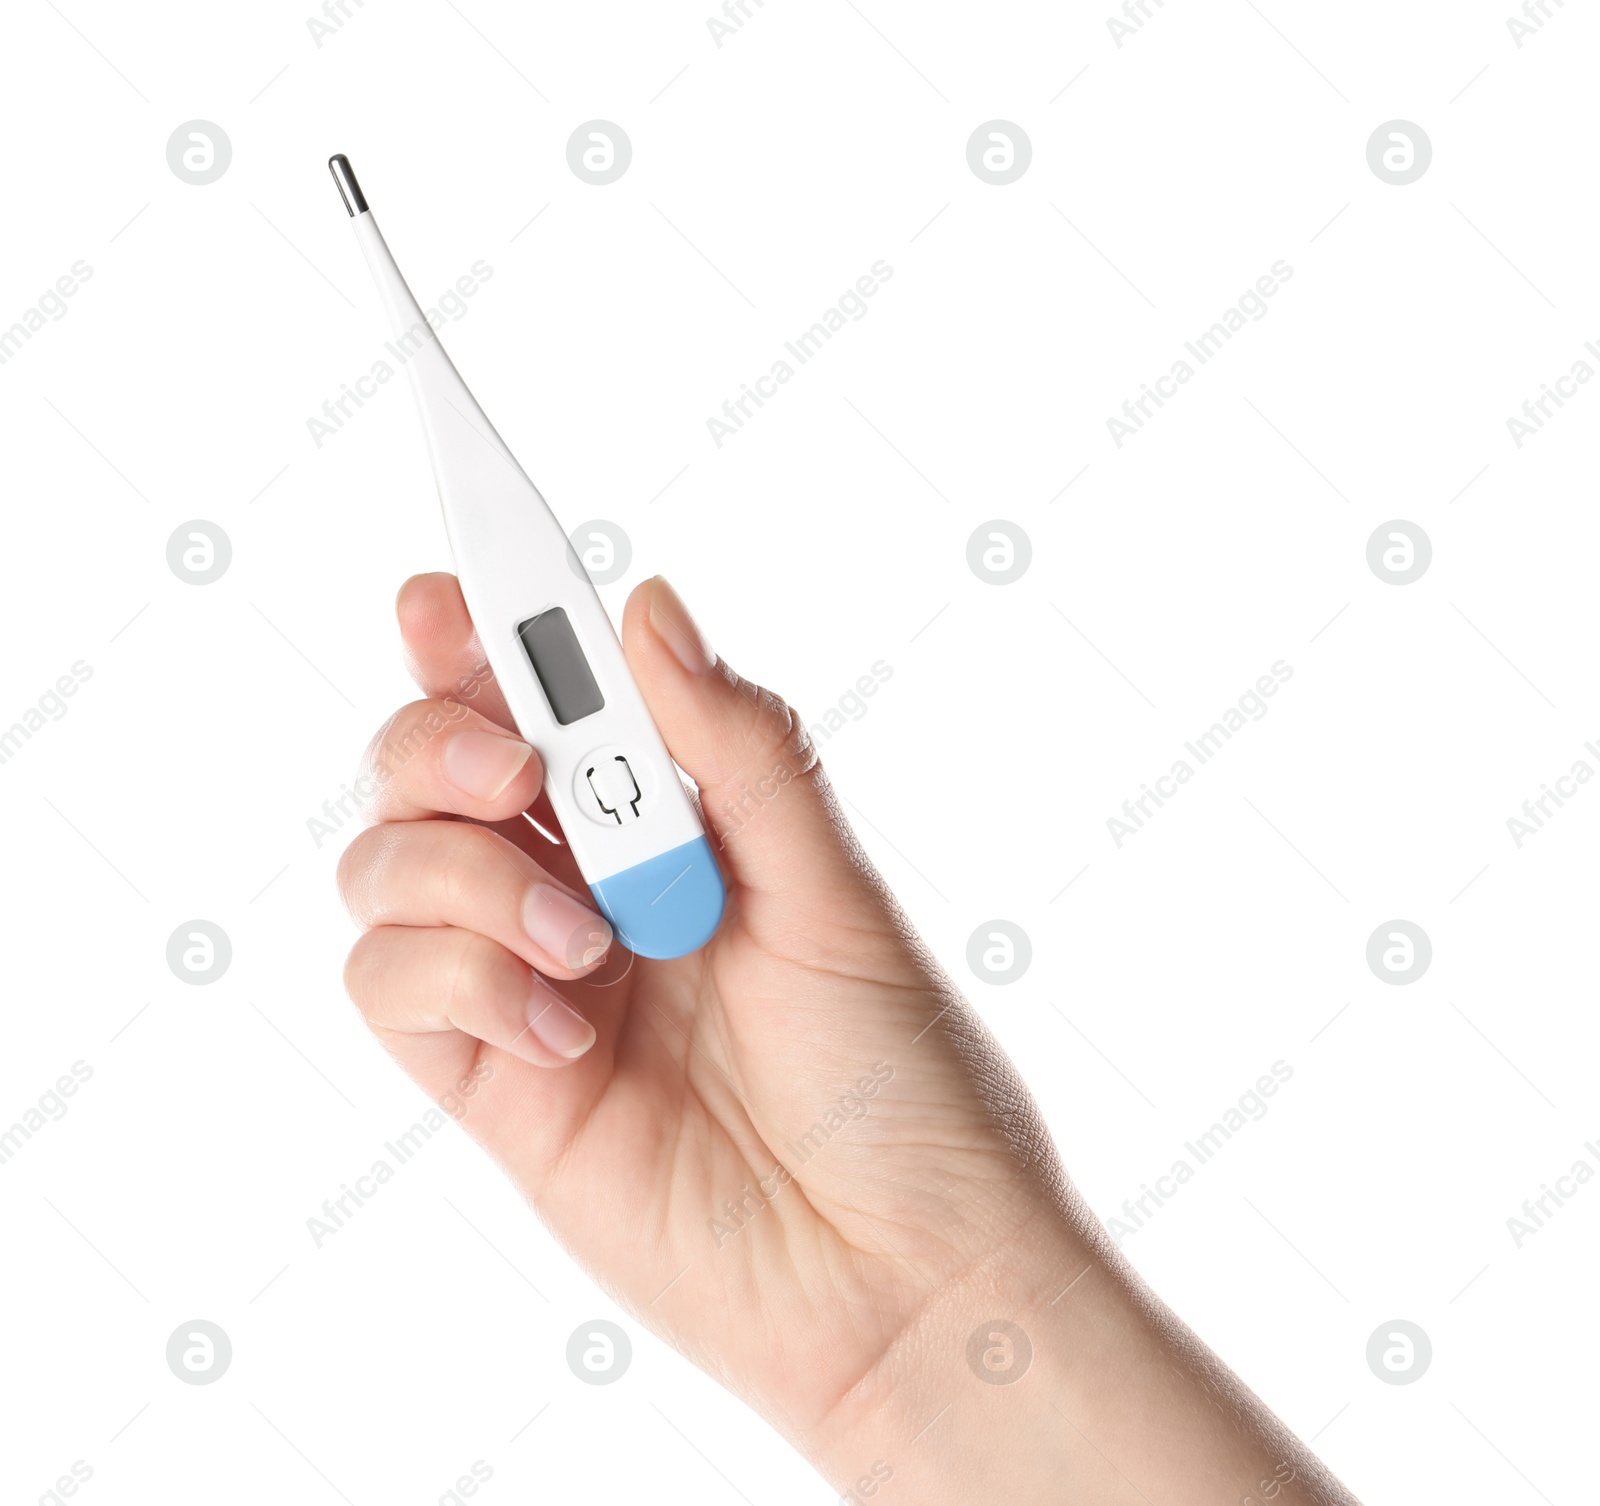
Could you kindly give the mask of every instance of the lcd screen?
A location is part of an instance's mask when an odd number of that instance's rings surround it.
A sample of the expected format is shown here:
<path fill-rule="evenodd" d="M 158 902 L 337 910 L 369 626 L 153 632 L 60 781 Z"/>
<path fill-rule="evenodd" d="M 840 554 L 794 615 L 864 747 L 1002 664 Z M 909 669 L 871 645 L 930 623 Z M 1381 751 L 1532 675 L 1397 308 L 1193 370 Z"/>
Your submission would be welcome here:
<path fill-rule="evenodd" d="M 558 607 L 549 609 L 525 621 L 518 629 L 519 636 L 558 723 L 565 726 L 603 709 L 604 699 L 564 609 Z"/>

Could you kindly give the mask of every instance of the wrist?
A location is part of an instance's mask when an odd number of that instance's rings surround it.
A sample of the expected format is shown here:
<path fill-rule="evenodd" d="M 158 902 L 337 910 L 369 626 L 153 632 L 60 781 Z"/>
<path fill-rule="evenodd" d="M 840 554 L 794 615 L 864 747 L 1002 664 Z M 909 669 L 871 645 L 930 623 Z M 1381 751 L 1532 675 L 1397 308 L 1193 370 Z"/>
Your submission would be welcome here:
<path fill-rule="evenodd" d="M 848 1506 L 988 1506 L 997 1499 L 1044 1503 L 1257 1503 L 1261 1506 L 1353 1506 L 1352 1499 L 1255 1396 L 1152 1296 L 1094 1218 L 1073 1196 L 1065 1207 L 1041 1212 L 985 1259 L 933 1293 L 878 1365 L 836 1408 L 813 1456 Z"/>
<path fill-rule="evenodd" d="M 1103 1342 L 1073 1309 L 1090 1283 L 1107 1284 L 1107 1242 L 1056 1208 L 1045 1208 L 955 1277 L 931 1292 L 873 1369 L 832 1411 L 825 1426 L 805 1442 L 815 1463 L 850 1506 L 953 1506 L 1004 1499 L 1069 1501 L 1074 1452 L 1063 1435 L 1073 1432 L 1059 1411 L 1074 1406 L 1086 1349 Z"/>

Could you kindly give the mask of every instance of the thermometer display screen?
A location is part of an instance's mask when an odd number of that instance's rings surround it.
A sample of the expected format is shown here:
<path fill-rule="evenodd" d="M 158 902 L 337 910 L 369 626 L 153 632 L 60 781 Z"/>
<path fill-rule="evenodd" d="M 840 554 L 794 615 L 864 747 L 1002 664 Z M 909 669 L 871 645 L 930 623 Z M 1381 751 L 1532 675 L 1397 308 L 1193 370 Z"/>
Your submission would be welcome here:
<path fill-rule="evenodd" d="M 518 634 L 557 722 L 565 727 L 604 708 L 604 699 L 564 609 L 550 608 L 524 622 L 518 627 Z"/>

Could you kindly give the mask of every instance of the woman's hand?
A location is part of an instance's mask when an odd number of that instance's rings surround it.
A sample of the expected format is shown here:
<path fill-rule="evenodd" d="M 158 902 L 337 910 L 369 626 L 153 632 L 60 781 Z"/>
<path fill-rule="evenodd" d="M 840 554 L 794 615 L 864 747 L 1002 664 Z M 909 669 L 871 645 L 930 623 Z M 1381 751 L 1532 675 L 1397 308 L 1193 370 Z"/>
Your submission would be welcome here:
<path fill-rule="evenodd" d="M 568 853 L 522 815 L 555 834 L 538 755 L 518 739 L 452 576 L 429 574 L 406 583 L 397 606 L 413 674 L 426 695 L 380 729 L 367 758 L 382 777 L 373 827 L 354 840 L 340 866 L 341 889 L 365 932 L 350 956 L 346 983 L 373 1030 L 402 1067 L 436 1100 L 476 1084 L 463 1125 L 503 1167 L 575 1257 L 642 1320 L 771 1419 L 843 1489 L 920 1503 L 998 1499 L 1236 1501 L 1271 1485 L 1274 1502 L 1351 1500 L 1232 1376 L 1153 1300 L 1070 1189 L 1037 1111 L 1013 1067 L 920 941 L 852 836 L 797 715 L 719 660 L 665 580 L 646 581 L 629 598 L 621 634 L 631 668 L 674 759 L 694 779 L 729 885 L 728 915 L 706 949 L 673 962 L 638 960 L 613 941 Z M 997 1318 L 1022 1329 L 1031 1358 L 995 1328 Z"/>

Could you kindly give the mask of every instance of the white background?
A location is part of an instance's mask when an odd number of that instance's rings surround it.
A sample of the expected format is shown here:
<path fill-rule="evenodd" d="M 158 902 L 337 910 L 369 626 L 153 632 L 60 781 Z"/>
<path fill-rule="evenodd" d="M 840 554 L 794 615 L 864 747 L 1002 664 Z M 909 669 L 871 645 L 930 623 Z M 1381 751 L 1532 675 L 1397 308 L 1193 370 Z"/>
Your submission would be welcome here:
<path fill-rule="evenodd" d="M 30 1502 L 81 1459 L 87 1500 L 435 1502 L 476 1459 L 495 1471 L 479 1499 L 821 1503 L 832 1494 L 763 1424 L 611 1306 L 461 1134 L 434 1141 L 320 1250 L 305 1222 L 422 1109 L 343 997 L 339 968 L 353 935 L 332 888 L 341 834 L 317 847 L 306 822 L 342 790 L 373 727 L 408 698 L 391 609 L 403 578 L 450 564 L 410 396 L 395 382 L 319 449 L 306 421 L 378 356 L 382 318 L 323 161 L 347 151 L 424 305 L 481 258 L 494 272 L 443 338 L 483 405 L 565 521 L 615 520 L 635 551 L 607 606 L 652 572 L 671 577 L 728 659 L 816 719 L 881 658 L 894 678 L 823 750 L 870 853 L 1032 1083 L 1085 1195 L 1108 1219 L 1278 1059 L 1294 1076 L 1256 1121 L 1125 1246 L 1158 1290 L 1367 1501 L 1573 1502 L 1591 1495 L 1599 1191 L 1591 1183 L 1518 1249 L 1505 1221 L 1597 1139 L 1592 785 L 1518 850 L 1505 822 L 1600 737 L 1592 674 L 1596 390 L 1586 389 L 1519 450 L 1505 422 L 1596 339 L 1593 80 L 1600 16 L 1570 4 L 1518 49 L 1498 4 L 1171 0 L 1119 48 L 1096 4 L 930 7 L 899 0 L 771 0 L 718 48 L 697 5 L 521 6 L 497 0 L 369 0 L 318 48 L 297 5 L 14 0 L 6 8 L 0 326 L 82 259 L 93 277 L 0 371 L 7 514 L 0 727 L 82 660 L 93 676 L 0 770 L 8 947 L 0 1128 L 81 1060 L 94 1076 L 0 1171 L 5 1497 Z M 895 270 L 869 309 L 720 450 L 705 422 L 880 258 Z M 1119 849 L 1105 823 L 1279 659 L 1295 671 L 1266 714 Z M 1120 450 L 1105 422 L 1280 259 L 1294 276 L 1217 359 Z M 622 1382 L 584 1387 L 565 1366 L 567 1335 L 592 1317 L 621 1320 L 637 1346 Z M 181 1386 L 164 1364 L 167 1335 L 193 1317 L 222 1325 L 235 1357 L 216 1385 Z M 1422 1325 L 1435 1357 L 1417 1384 L 1382 1385 L 1365 1364 L 1368 1335 L 1395 1317 Z M 568 135 L 595 117 L 622 125 L 635 154 L 621 181 L 596 189 L 567 168 Z M 220 982 L 189 987 L 165 963 L 168 935 L 194 917 L 222 926 L 235 954 Z M 1390 987 L 1364 961 L 1373 928 L 1400 917 L 1426 930 L 1435 958 L 1420 982 Z M 1404 588 L 1375 578 L 1365 542 L 1385 520 L 1410 519 L 1432 538 L 1432 568 Z M 1034 561 L 1016 585 L 986 585 L 966 565 L 967 538 L 991 518 L 1026 530 Z M 1397 117 L 1427 131 L 1433 166 L 1410 187 L 1382 183 L 1366 163 L 1368 136 Z M 1028 133 L 1033 164 L 1007 188 L 980 182 L 965 160 L 972 130 L 999 117 Z M 209 187 L 179 181 L 164 156 L 173 129 L 199 117 L 228 133 L 233 164 Z M 966 940 L 995 917 L 1032 937 L 1032 968 L 1007 988 L 971 976 Z M 168 569 L 167 537 L 194 518 L 228 533 L 232 568 L 203 588 Z"/>

